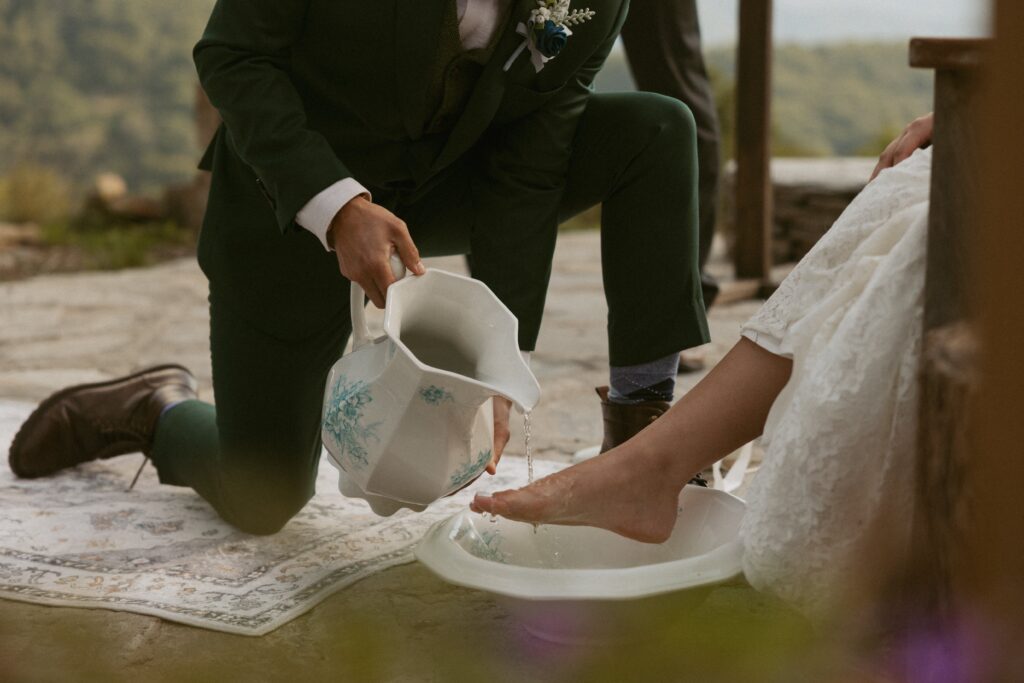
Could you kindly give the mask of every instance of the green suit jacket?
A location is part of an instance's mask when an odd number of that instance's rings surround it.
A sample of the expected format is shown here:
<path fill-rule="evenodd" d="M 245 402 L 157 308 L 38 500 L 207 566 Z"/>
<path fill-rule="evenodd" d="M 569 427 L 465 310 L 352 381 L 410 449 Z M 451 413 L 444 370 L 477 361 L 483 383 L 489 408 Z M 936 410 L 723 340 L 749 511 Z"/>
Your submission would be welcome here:
<path fill-rule="evenodd" d="M 212 294 L 228 300 L 249 318 L 262 319 L 282 337 L 308 333 L 324 316 L 324 302 L 343 302 L 335 258 L 293 221 L 298 211 L 320 191 L 342 178 L 353 177 L 372 191 L 376 202 L 391 208 L 425 194 L 452 165 L 471 152 L 480 165 L 474 180 L 473 252 L 520 250 L 529 267 L 490 268 L 489 283 L 519 316 L 538 317 L 543 300 L 550 263 L 534 263 L 530 234 L 552 234 L 577 122 L 585 108 L 592 82 L 616 39 L 626 15 L 628 0 L 588 0 L 595 18 L 574 28 L 563 51 L 536 73 L 526 49 L 507 65 L 524 39 L 515 31 L 536 6 L 536 0 L 515 0 L 508 21 L 500 29 L 493 53 L 451 133 L 429 135 L 424 132 L 431 118 L 426 88 L 447 0 L 218 0 L 194 56 L 203 88 L 225 121 L 199 166 L 214 172 L 199 250 L 200 262 L 210 279 Z"/>

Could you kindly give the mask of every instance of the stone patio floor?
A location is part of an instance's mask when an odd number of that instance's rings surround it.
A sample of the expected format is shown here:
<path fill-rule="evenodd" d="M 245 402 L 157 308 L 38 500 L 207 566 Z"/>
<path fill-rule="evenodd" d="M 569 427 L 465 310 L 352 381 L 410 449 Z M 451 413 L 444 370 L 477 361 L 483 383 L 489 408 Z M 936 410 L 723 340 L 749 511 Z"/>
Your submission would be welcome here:
<path fill-rule="evenodd" d="M 491 595 L 447 585 L 415 563 L 381 572 L 333 596 L 306 615 L 259 639 L 211 632 L 124 612 L 45 607 L 0 600 L 0 679 L 15 680 L 260 680 L 299 679 L 435 681 L 478 679 L 486 674 L 492 680 L 619 680 L 614 666 L 608 652 L 583 652 L 543 645 L 524 634 Z M 0 284 L 0 398 L 38 401 L 61 386 L 117 376 L 139 366 L 173 360 L 191 367 L 200 380 L 202 397 L 211 399 L 205 278 L 191 259 L 150 268 L 106 273 L 58 275 Z M 601 440 L 600 410 L 592 387 L 606 382 L 605 305 L 601 287 L 599 239 L 596 232 L 571 232 L 560 236 L 542 334 L 532 363 L 543 388 L 543 401 L 534 414 L 533 431 L 538 457 L 567 460 L 574 450 Z M 694 640 L 692 630 L 673 646 L 643 655 L 645 664 L 632 672 L 648 671 L 660 680 L 736 680 L 715 667 L 715 656 L 728 657 L 742 645 Z M 717 588 L 690 624 L 733 622 L 737 636 L 779 608 L 743 584 Z M 716 362 L 738 338 L 739 325 L 757 309 L 757 301 L 714 307 L 710 317 L 714 341 L 707 349 L 707 360 Z M 514 424 L 508 455 L 522 454 L 521 424 Z M 461 271 L 461 259 L 443 259 L 430 265 Z M 677 395 L 695 383 L 700 376 L 682 377 Z M 749 680 L 767 680 L 755 666 Z"/>

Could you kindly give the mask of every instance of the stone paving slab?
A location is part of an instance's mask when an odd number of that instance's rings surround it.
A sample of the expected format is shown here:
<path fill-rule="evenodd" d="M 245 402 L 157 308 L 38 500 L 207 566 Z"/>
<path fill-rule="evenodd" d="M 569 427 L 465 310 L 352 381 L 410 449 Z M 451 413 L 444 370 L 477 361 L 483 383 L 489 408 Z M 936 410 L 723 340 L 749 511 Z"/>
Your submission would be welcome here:
<path fill-rule="evenodd" d="M 283 677 L 298 662 L 314 677 L 344 670 L 341 659 L 352 645 L 337 641 L 347 625 L 370 624 L 388 635 L 383 642 L 401 643 L 404 656 L 391 661 L 386 680 L 445 680 L 443 660 L 453 641 L 482 643 L 475 656 L 512 676 L 495 680 L 557 680 L 559 669 L 500 645 L 505 641 L 522 644 L 524 636 L 490 595 L 446 585 L 415 564 L 385 571 L 331 597 L 308 614 L 258 640 L 204 631 L 134 614 L 47 607 L 0 601 L 0 662 L 23 662 L 22 675 L 46 681 L 45 666 L 60 667 L 69 654 L 67 643 L 74 643 L 80 667 L 92 661 L 105 672 L 112 667 L 126 676 L 171 681 L 182 671 L 182 656 L 204 671 L 231 670 L 264 679 Z M 202 398 L 211 399 L 206 282 L 193 260 L 182 260 L 152 268 L 117 272 L 44 276 L 25 281 L 0 283 L 0 398 L 38 400 L 67 384 L 113 377 L 147 364 L 174 361 L 190 366 L 200 380 Z M 605 305 L 601 288 L 599 239 L 595 231 L 562 234 L 558 245 L 544 324 L 533 364 L 543 389 L 542 402 L 534 414 L 533 433 L 539 456 L 567 460 L 574 450 L 601 440 L 600 409 L 592 387 L 606 383 Z M 739 325 L 757 309 L 757 301 L 712 309 L 711 326 L 714 341 L 706 350 L 708 360 L 715 363 L 738 338 Z M 715 600 L 747 605 L 755 612 L 762 599 L 743 586 L 717 590 Z M 522 453 L 521 425 L 514 421 L 510 455 Z M 461 271 L 462 259 L 437 259 L 429 265 Z M 700 375 L 681 378 L 680 391 L 691 387 Z M 63 640 L 50 642 L 52 633 L 60 633 Z"/>

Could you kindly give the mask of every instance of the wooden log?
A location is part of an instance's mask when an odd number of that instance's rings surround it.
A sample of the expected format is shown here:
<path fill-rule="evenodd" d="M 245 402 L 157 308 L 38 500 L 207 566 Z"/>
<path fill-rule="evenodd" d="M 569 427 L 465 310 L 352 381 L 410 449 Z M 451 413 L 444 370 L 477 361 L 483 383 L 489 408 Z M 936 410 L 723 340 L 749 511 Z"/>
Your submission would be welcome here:
<path fill-rule="evenodd" d="M 735 187 L 736 227 L 735 268 L 737 278 L 751 278 L 767 281 L 771 267 L 771 224 L 772 202 L 770 177 L 772 26 L 773 0 L 739 0 L 739 39 L 737 65 L 736 136 L 737 175 Z"/>

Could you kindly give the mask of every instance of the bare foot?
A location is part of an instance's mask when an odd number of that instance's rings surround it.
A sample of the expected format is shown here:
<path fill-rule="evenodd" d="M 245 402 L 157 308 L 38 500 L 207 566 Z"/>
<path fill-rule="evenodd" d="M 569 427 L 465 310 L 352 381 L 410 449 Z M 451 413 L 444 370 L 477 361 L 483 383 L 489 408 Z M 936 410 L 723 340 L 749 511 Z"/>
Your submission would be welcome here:
<path fill-rule="evenodd" d="M 670 537 L 677 518 L 679 487 L 668 480 L 661 468 L 654 465 L 654 461 L 626 452 L 619 448 L 544 478 L 525 488 L 500 492 L 492 495 L 477 494 L 470 506 L 473 511 L 499 515 L 510 519 L 532 523 L 592 526 L 606 529 L 635 540 L 651 543 L 662 543 Z"/>

